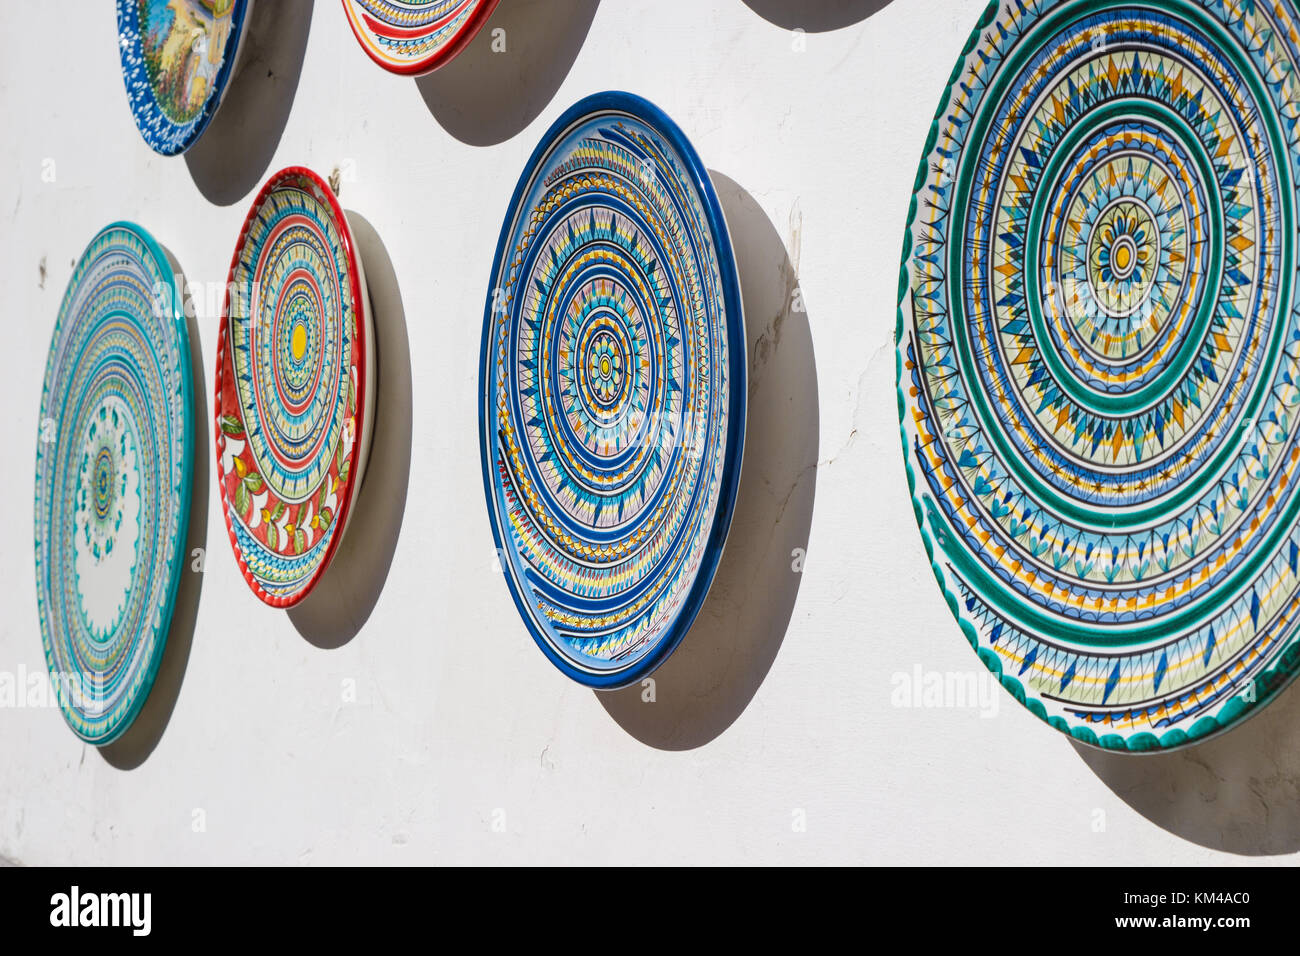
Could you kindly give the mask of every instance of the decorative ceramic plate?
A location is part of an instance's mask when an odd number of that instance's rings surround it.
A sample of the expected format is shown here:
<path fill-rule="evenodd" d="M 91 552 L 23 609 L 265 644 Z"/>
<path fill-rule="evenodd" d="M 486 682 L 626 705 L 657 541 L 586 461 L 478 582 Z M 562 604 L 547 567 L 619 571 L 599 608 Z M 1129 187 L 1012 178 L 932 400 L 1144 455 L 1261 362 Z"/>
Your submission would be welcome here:
<path fill-rule="evenodd" d="M 690 627 L 710 586 L 729 527 L 740 472 L 746 399 L 745 340 L 740 291 L 727 226 L 707 172 L 682 131 L 654 105 L 626 93 L 608 92 L 579 101 L 552 126 L 532 155 L 511 199 L 497 250 L 485 315 L 481 373 L 481 438 L 485 487 L 502 567 L 521 614 L 539 647 L 568 676 L 594 687 L 618 687 L 638 680 L 666 659 Z"/>
<path fill-rule="evenodd" d="M 164 156 L 184 152 L 198 139 L 218 108 L 233 73 L 242 34 L 248 20 L 252 0 L 117 0 L 118 38 L 123 73 L 134 119 L 147 145 Z"/>
<path fill-rule="evenodd" d="M 433 71 L 451 60 L 473 39 L 496 7 L 498 0 L 341 0 L 356 39 L 371 59 L 389 71 L 404 75 L 419 75 Z"/>
<path fill-rule="evenodd" d="M 1294 65 L 1300 54 L 1295 2 L 1016 2 L 987 9 L 952 75 L 926 145 L 906 236 L 897 338 L 902 436 L 917 517 L 940 584 L 981 659 L 1033 713 L 1080 740 L 1114 750 L 1173 748 L 1232 725 L 1275 695 L 1300 667 L 1300 475 L 1300 320 L 1292 305 L 1296 289 L 1298 136 Z"/>
<path fill-rule="evenodd" d="M 355 493 L 364 475 L 373 411 L 373 351 L 369 299 L 361 263 L 344 213 L 327 183 L 308 169 L 294 166 L 278 172 L 265 184 L 248 213 L 233 257 L 218 344 L 215 408 L 218 481 L 227 528 L 240 568 L 253 591 L 268 604 L 286 608 L 305 598 L 327 567 L 339 545 Z"/>
<path fill-rule="evenodd" d="M 182 568 L 189 514 L 193 429 L 189 340 L 179 284 L 165 253 L 142 227 L 119 221 L 96 235 L 75 267 L 61 305 L 46 366 L 37 447 L 35 497 L 35 559 L 39 618 L 52 688 L 66 720 L 79 737 L 95 745 L 109 744 L 128 728 L 145 702 L 162 658 Z"/>

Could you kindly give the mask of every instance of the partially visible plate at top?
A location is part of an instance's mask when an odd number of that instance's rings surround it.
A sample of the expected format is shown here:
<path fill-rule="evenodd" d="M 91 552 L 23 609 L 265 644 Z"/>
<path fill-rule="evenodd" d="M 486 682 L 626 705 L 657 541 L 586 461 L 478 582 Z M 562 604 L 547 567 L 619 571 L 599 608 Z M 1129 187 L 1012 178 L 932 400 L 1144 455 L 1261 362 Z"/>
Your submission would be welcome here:
<path fill-rule="evenodd" d="M 605 689 L 631 684 L 658 667 L 678 645 L 704 602 L 727 537 L 740 473 L 746 404 L 745 333 L 738 276 L 723 212 L 705 167 L 681 129 L 656 106 L 630 93 L 599 93 L 572 106 L 546 133 L 522 173 L 503 224 L 487 298 L 481 362 L 480 435 L 485 490 L 505 576 L 530 634 L 555 666 L 580 683 Z"/>
<path fill-rule="evenodd" d="M 128 728 L 146 701 L 162 659 L 185 555 L 194 431 L 189 341 L 178 279 L 166 254 L 143 228 L 121 221 L 105 228 L 93 239 L 74 268 L 53 333 L 42 392 L 36 463 L 35 506 L 35 565 L 40 626 L 53 692 L 69 725 L 82 740 L 98 745 L 110 743 Z"/>
<path fill-rule="evenodd" d="M 342 0 L 349 23 L 357 40 L 372 60 L 389 71 L 405 75 L 419 75 L 433 71 L 451 60 L 472 40 L 493 12 L 499 0 Z"/>
<path fill-rule="evenodd" d="M 199 138 L 218 108 L 232 77 L 241 40 L 253 0 L 117 0 L 118 38 L 123 74 L 132 112 L 144 141 L 159 154 L 172 155 L 186 151 Z"/>

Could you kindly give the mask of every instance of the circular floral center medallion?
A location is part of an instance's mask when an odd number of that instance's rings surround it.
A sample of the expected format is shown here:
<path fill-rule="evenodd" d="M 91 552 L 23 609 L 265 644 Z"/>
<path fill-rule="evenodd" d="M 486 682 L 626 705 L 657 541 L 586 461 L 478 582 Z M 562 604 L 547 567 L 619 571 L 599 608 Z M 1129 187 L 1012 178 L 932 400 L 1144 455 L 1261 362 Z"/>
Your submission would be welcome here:
<path fill-rule="evenodd" d="M 140 531 L 140 476 L 131 411 L 118 397 L 107 397 L 91 415 L 84 439 L 79 472 L 80 489 L 77 505 L 76 571 L 86 581 L 98 575 L 108 585 L 84 590 L 82 610 L 90 633 L 101 641 L 112 635 L 130 589 Z"/>

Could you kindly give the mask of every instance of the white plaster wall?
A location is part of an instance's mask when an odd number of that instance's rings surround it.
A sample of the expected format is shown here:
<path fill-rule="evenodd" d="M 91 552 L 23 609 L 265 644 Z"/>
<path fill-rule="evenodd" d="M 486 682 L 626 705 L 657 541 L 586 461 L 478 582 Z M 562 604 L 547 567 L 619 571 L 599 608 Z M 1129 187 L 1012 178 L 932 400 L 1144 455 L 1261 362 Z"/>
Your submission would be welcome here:
<path fill-rule="evenodd" d="M 892 335 L 901 237 L 917 161 L 939 94 L 984 0 L 707 0 L 603 0 L 505 0 L 491 26 L 506 25 L 507 53 L 491 54 L 482 41 L 430 83 L 388 76 L 362 56 L 336 3 L 263 2 L 236 91 L 193 156 L 165 160 L 147 150 L 133 127 L 120 77 L 111 2 L 61 2 L 59 44 L 49 43 L 50 4 L 0 3 L 0 275 L 6 308 L 0 419 L 0 672 L 43 667 L 32 570 L 32 465 L 45 350 L 72 262 L 100 226 L 119 217 L 139 221 L 170 249 L 197 290 L 203 397 L 209 399 L 220 302 L 206 292 L 224 281 L 237 231 L 258 183 L 288 163 L 345 173 L 340 200 L 374 227 L 362 247 L 373 275 L 396 276 L 381 282 L 381 441 L 359 511 L 369 520 L 321 597 L 292 615 L 262 607 L 240 579 L 208 475 L 195 535 L 209 549 L 205 573 L 187 575 L 187 606 L 163 685 L 134 738 L 106 755 L 80 744 L 53 709 L 0 709 L 0 856 L 25 863 L 660 862 L 1171 863 L 1295 859 L 1300 846 L 1300 691 L 1293 690 L 1245 727 L 1182 756 L 1128 759 L 1083 753 L 999 694 L 995 709 L 897 707 L 895 674 L 978 670 L 930 575 L 909 506 L 897 430 Z M 753 370 L 750 445 L 733 543 L 701 621 L 658 677 L 656 702 L 642 703 L 638 690 L 602 698 L 555 673 L 526 635 L 493 560 L 477 456 L 477 362 L 485 287 L 502 214 L 523 162 L 548 124 L 579 96 L 609 87 L 643 93 L 676 118 L 719 179 L 745 273 Z M 794 548 L 807 548 L 804 574 L 789 570 Z M 788 27 L 809 28 L 801 53 Z M 806 312 L 788 307 L 797 281 Z M 212 442 L 205 400 L 202 443 Z"/>

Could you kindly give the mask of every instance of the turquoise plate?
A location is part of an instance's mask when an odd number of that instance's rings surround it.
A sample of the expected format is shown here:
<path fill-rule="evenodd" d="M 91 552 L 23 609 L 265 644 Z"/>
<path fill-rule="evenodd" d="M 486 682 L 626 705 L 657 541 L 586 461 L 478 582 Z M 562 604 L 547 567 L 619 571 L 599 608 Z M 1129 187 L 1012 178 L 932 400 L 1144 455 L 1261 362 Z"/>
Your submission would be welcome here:
<path fill-rule="evenodd" d="M 193 440 L 193 415 L 189 341 L 180 285 L 166 254 L 143 228 L 121 221 L 105 228 L 92 240 L 73 271 L 55 324 L 42 391 L 36 461 L 35 506 L 35 567 L 40 625 L 53 691 L 66 720 L 79 737 L 99 746 L 110 742 L 126 730 L 142 708 L 162 658 L 183 562 L 189 511 Z"/>

